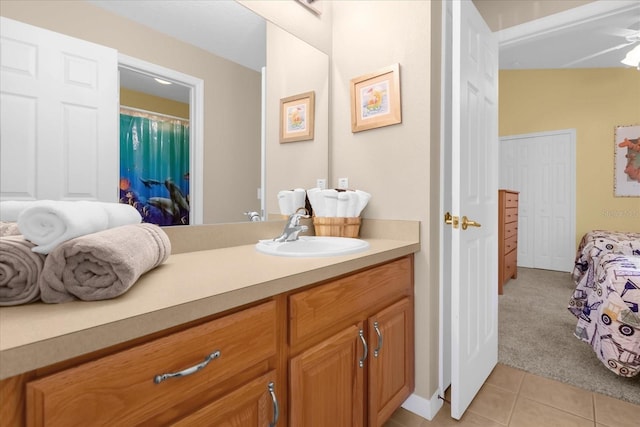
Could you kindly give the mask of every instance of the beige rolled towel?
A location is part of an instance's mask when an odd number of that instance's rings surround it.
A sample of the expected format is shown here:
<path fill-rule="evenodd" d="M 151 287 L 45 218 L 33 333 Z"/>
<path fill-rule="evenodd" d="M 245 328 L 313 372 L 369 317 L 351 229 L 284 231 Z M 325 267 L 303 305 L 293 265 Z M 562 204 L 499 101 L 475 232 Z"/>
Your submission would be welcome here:
<path fill-rule="evenodd" d="M 32 252 L 33 244 L 19 235 L 0 237 L 0 306 L 11 306 L 24 304 L 38 300 L 40 296 L 40 290 L 38 284 L 38 280 L 43 268 L 45 261 L 45 255 Z"/>
<path fill-rule="evenodd" d="M 17 222 L 0 221 L 0 237 L 8 236 L 21 235 L 21 233 L 17 224 Z"/>
<path fill-rule="evenodd" d="M 42 302 L 51 303 L 59 303 L 79 299 L 87 301 L 110 299 L 120 296 L 131 288 L 141 275 L 165 262 L 171 252 L 171 244 L 165 232 L 156 225 L 143 223 L 117 227 L 71 239 L 59 245 L 48 255 L 39 282 Z"/>

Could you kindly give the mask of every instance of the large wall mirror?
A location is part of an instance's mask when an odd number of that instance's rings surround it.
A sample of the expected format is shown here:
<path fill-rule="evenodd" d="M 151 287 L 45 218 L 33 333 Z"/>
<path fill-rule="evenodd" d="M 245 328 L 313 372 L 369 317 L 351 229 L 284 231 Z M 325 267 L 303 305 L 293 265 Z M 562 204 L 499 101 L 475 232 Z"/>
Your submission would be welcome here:
<path fill-rule="evenodd" d="M 169 0 L 137 2 L 127 1 L 3 1 L 2 16 L 116 49 L 118 53 L 201 79 L 204 83 L 202 223 L 222 223 L 248 221 L 245 211 L 256 211 L 267 216 L 278 213 L 276 196 L 279 189 L 314 186 L 316 178 L 326 178 L 328 173 L 328 121 L 329 67 L 327 55 L 259 16 L 233 0 L 197 1 L 173 1 Z M 279 99 L 309 91 L 316 92 L 314 140 L 279 144 Z M 185 91 L 162 95 L 142 82 L 146 76 L 134 75 L 122 68 L 121 81 L 126 90 L 168 99 L 183 104 Z M 310 168 L 303 166 L 311 160 Z M 266 65 L 266 76 L 261 72 Z M 159 181 L 158 177 L 147 177 Z"/>

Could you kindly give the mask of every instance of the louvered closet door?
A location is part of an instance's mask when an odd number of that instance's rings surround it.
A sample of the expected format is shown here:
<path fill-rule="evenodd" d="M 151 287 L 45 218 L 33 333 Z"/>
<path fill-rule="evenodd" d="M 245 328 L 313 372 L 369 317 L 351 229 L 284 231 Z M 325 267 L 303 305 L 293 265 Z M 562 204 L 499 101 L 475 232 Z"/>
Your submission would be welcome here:
<path fill-rule="evenodd" d="M 0 144 L 0 199 L 5 200 L 28 200 L 37 199 L 72 200 L 76 199 L 118 201 L 119 152 L 118 147 L 118 98 L 117 54 L 116 50 L 1 17 L 0 26 L 1 49 L 0 80 L 1 127 Z"/>
<path fill-rule="evenodd" d="M 575 130 L 570 130 L 502 137 L 500 141 L 500 188 L 519 191 L 518 234 L 518 266 L 571 272 L 575 255 Z"/>

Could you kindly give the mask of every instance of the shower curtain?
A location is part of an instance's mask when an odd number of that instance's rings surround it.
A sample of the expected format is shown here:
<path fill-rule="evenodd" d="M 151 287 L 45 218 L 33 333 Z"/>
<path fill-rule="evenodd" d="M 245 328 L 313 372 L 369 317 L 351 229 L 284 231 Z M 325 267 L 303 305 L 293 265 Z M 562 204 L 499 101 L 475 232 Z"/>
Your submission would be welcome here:
<path fill-rule="evenodd" d="M 122 107 L 120 111 L 120 202 L 132 205 L 141 213 L 144 222 L 160 225 L 185 225 L 189 223 L 189 122 L 186 120 L 130 108 Z"/>

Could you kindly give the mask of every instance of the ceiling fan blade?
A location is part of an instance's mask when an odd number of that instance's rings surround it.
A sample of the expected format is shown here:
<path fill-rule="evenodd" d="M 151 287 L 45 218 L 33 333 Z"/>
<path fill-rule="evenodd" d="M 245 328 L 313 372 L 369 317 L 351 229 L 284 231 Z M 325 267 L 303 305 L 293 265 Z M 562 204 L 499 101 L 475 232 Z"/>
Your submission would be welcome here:
<path fill-rule="evenodd" d="M 577 64 L 610 52 L 621 49 L 627 46 L 634 44 L 636 42 L 627 42 L 598 52 L 570 62 L 563 65 L 563 67 L 569 67 L 573 65 Z"/>

